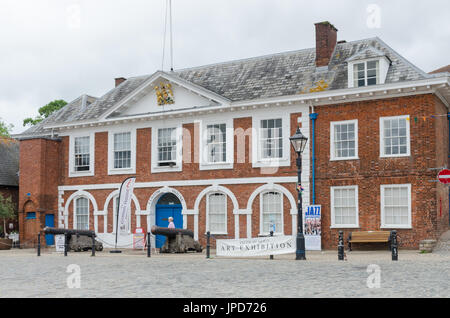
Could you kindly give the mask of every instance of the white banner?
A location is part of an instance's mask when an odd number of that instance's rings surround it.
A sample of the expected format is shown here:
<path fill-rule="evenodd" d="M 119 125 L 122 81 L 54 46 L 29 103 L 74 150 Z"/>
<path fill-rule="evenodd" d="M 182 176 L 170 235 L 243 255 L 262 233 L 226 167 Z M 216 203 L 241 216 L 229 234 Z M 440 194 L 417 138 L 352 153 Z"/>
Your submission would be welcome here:
<path fill-rule="evenodd" d="M 217 256 L 242 257 L 254 256 L 275 255 L 295 253 L 296 249 L 296 245 L 295 236 L 277 236 L 273 237 L 264 237 L 247 239 L 229 240 L 216 240 L 216 252 Z"/>
<path fill-rule="evenodd" d="M 129 215 L 131 207 L 131 200 L 133 192 L 135 182 L 136 178 L 129 178 L 122 184 L 120 192 L 119 206 L 118 225 L 118 235 L 129 235 L 130 225 L 128 221 L 129 219 Z"/>

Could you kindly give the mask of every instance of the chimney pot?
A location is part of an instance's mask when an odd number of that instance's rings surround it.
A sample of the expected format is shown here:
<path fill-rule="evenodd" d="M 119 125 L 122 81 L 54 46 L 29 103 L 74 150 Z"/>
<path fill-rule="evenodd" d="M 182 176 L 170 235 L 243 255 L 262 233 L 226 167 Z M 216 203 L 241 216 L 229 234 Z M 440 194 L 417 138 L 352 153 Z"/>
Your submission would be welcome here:
<path fill-rule="evenodd" d="M 121 77 L 117 78 L 115 78 L 115 87 L 117 87 L 122 83 L 127 80 L 125 79 L 127 78 Z"/>
<path fill-rule="evenodd" d="M 335 48 L 337 41 L 337 30 L 330 22 L 326 21 L 326 22 L 315 23 L 316 35 L 316 67 L 328 66 Z"/>

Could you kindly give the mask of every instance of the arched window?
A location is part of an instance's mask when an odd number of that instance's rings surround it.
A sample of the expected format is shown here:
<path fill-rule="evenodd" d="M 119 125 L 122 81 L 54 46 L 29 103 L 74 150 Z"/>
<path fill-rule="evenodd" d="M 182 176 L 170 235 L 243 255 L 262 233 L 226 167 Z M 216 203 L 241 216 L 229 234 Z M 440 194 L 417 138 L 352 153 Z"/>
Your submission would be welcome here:
<path fill-rule="evenodd" d="M 75 200 L 75 228 L 81 230 L 89 230 L 89 201 L 88 199 L 84 197 L 80 197 Z"/>
<path fill-rule="evenodd" d="M 283 234 L 283 194 L 278 192 L 266 192 L 261 195 L 261 214 L 260 231 L 262 235 L 268 235 L 272 229 L 275 234 Z"/>
<path fill-rule="evenodd" d="M 206 230 L 211 232 L 211 234 L 227 234 L 227 198 L 225 194 L 219 193 L 214 193 L 207 196 L 207 207 Z"/>

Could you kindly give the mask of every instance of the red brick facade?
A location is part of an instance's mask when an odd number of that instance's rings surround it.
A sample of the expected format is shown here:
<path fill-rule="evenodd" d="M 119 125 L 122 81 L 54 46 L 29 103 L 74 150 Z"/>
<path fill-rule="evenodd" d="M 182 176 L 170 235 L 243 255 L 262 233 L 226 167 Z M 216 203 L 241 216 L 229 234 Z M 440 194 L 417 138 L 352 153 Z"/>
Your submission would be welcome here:
<path fill-rule="evenodd" d="M 433 94 L 416 96 L 316 107 L 318 118 L 316 122 L 316 190 L 317 202 L 321 204 L 323 213 L 322 220 L 323 233 L 322 242 L 327 247 L 336 247 L 339 229 L 330 229 L 330 187 L 357 185 L 359 198 L 359 223 L 361 231 L 380 230 L 380 186 L 394 184 L 411 184 L 412 220 L 412 229 L 398 230 L 401 247 L 418 248 L 419 241 L 428 238 L 438 238 L 443 231 L 448 230 L 449 220 L 449 198 L 448 187 L 432 181 L 436 179 L 436 171 L 430 169 L 448 165 L 448 129 L 447 111 L 442 103 Z M 380 158 L 380 117 L 395 116 L 410 115 L 411 156 L 394 158 Z M 336 121 L 354 120 L 358 119 L 358 132 L 359 160 L 330 161 L 330 123 Z M 344 229 L 345 238 L 356 229 Z"/>
<path fill-rule="evenodd" d="M 430 181 L 436 178 L 436 171 L 428 169 L 448 165 L 448 124 L 446 107 L 431 94 L 314 107 L 318 115 L 315 132 L 316 158 L 316 204 L 322 205 L 322 247 L 327 249 L 336 247 L 339 229 L 330 229 L 330 186 L 357 185 L 359 190 L 359 229 L 344 229 L 346 237 L 349 231 L 380 230 L 380 186 L 387 184 L 411 184 L 412 218 L 412 229 L 399 230 L 400 246 L 408 248 L 417 248 L 420 240 L 428 238 L 437 238 L 443 231 L 448 230 L 449 218 L 449 200 L 448 187 Z M 21 140 L 20 175 L 20 196 L 19 205 L 22 242 L 33 242 L 39 228 L 43 227 L 45 214 L 54 214 L 58 225 L 58 186 L 77 186 L 115 184 L 121 183 L 128 175 L 108 175 L 108 131 L 95 132 L 95 175 L 90 177 L 68 177 L 69 147 L 69 137 L 62 137 L 59 141 L 43 139 Z M 238 137 L 235 136 L 234 169 L 214 170 L 199 170 L 198 147 L 184 137 L 182 172 L 151 173 L 151 128 L 137 129 L 136 166 L 137 183 L 188 180 L 202 180 L 296 176 L 295 154 L 291 151 L 291 167 L 279 167 L 277 172 L 268 176 L 261 173 L 261 169 L 251 167 L 251 134 L 245 140 L 245 163 L 238 163 L 237 152 Z M 410 138 L 411 156 L 398 158 L 380 158 L 380 117 L 410 115 Z M 359 160 L 330 161 L 330 122 L 358 119 L 358 140 Z M 240 209 L 245 209 L 253 192 L 265 183 L 227 184 L 226 186 L 236 197 Z M 188 209 L 193 209 L 197 197 L 207 186 L 174 186 L 184 198 Z M 198 236 L 201 243 L 205 245 L 206 201 L 205 195 L 199 204 L 198 225 Z M 284 194 L 283 204 L 284 234 L 292 235 L 292 204 Z M 260 235 L 260 209 L 258 197 L 253 201 L 251 219 L 251 237 Z M 134 189 L 141 210 L 146 210 L 149 199 L 158 187 Z M 235 219 L 232 200 L 227 197 L 227 238 L 235 238 Z M 94 197 L 99 210 L 103 210 L 107 198 L 115 189 L 93 189 L 88 191 Z M 112 233 L 112 200 L 107 208 L 107 216 L 98 216 L 97 230 L 103 233 L 105 217 L 109 220 L 106 225 L 107 232 Z M 248 130 L 252 125 L 252 117 L 234 118 L 234 129 Z M 247 237 L 247 215 L 239 215 L 239 237 Z M 294 134 L 301 113 L 290 113 L 290 133 Z M 196 124 L 189 123 L 182 126 L 194 138 L 198 138 Z M 295 183 L 279 183 L 296 198 Z M 73 201 L 68 208 L 68 227 L 73 228 Z M 94 208 L 91 201 L 89 219 L 90 229 L 94 230 Z M 62 198 L 62 208 L 76 190 L 63 192 Z M 195 215 L 187 215 L 187 228 L 194 230 Z M 27 212 L 37 212 L 37 220 L 32 221 L 25 219 Z M 147 215 L 140 215 L 141 226 L 147 231 Z M 133 212 L 131 219 L 132 230 L 136 227 L 136 217 Z M 443 115 L 433 119 L 430 115 Z M 136 209 L 133 202 L 132 211 Z"/>

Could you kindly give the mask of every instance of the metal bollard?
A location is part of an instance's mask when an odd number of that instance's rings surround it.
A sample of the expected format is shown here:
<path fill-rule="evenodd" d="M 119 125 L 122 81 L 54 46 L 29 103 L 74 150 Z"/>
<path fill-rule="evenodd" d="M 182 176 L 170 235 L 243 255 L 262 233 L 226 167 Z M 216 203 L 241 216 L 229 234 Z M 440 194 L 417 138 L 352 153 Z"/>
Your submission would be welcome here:
<path fill-rule="evenodd" d="M 67 256 L 69 242 L 68 241 L 68 236 L 69 235 L 65 234 L 64 251 L 64 256 Z"/>
<path fill-rule="evenodd" d="M 147 257 L 151 257 L 151 241 L 150 232 L 148 232 L 147 235 Z"/>
<path fill-rule="evenodd" d="M 338 251 L 338 260 L 343 261 L 344 259 L 344 237 L 343 239 L 344 234 L 343 231 L 339 231 Z"/>
<path fill-rule="evenodd" d="M 37 256 L 41 256 L 41 233 L 38 233 L 38 241 L 37 252 Z"/>
<path fill-rule="evenodd" d="M 273 237 L 273 231 L 270 231 L 270 237 Z M 272 255 L 270 255 L 270 260 L 273 260 L 274 258 L 274 256 Z"/>
<path fill-rule="evenodd" d="M 207 238 L 206 253 L 206 258 L 209 259 L 210 257 L 210 231 L 208 231 L 207 234 Z"/>
<path fill-rule="evenodd" d="M 92 236 L 92 252 L 91 256 L 95 257 L 95 236 Z"/>
<path fill-rule="evenodd" d="M 397 236 L 397 232 L 398 231 L 395 230 L 391 231 L 391 247 L 392 257 L 392 261 L 398 261 L 398 245 Z"/>

